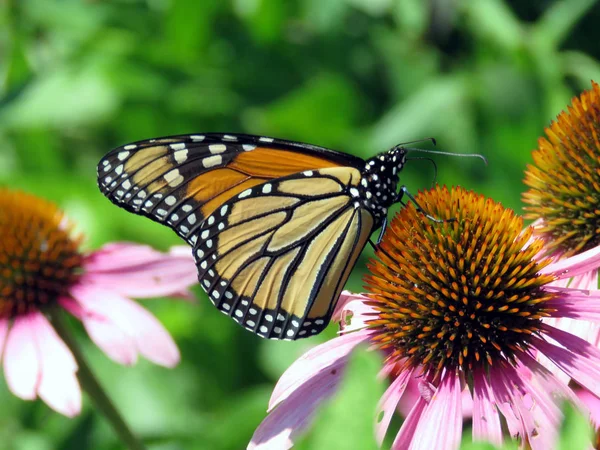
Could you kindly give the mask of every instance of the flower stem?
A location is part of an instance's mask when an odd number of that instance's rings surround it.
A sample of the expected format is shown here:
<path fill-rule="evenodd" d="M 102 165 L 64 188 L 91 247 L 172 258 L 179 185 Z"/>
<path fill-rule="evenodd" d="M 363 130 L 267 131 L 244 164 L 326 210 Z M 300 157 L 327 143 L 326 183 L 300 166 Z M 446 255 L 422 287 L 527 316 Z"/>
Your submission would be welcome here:
<path fill-rule="evenodd" d="M 73 354 L 78 365 L 78 379 L 83 389 L 93 401 L 95 405 L 103 414 L 112 426 L 115 432 L 123 443 L 130 450 L 146 450 L 141 441 L 135 436 L 102 387 L 88 364 L 83 354 L 64 319 L 62 311 L 55 309 L 50 312 L 50 316 L 55 329 Z"/>

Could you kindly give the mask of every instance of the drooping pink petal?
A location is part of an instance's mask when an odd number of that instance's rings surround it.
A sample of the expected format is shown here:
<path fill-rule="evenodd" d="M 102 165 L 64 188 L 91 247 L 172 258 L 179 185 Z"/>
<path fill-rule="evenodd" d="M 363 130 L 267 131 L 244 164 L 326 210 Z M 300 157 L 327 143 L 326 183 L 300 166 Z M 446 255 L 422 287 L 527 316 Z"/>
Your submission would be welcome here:
<path fill-rule="evenodd" d="M 530 380 L 526 377 L 522 377 L 523 382 L 538 404 L 545 408 L 548 413 L 553 414 L 558 413 L 556 416 L 556 426 L 562 418 L 562 414 L 557 404 L 557 399 L 563 399 L 571 402 L 578 406 L 579 404 L 574 392 L 569 386 L 557 377 L 549 370 L 529 355 L 525 353 L 520 353 L 518 357 L 520 362 L 529 370 L 532 375 Z M 519 367 L 520 371 L 524 368 Z"/>
<path fill-rule="evenodd" d="M 357 345 L 368 340 L 371 334 L 370 330 L 362 330 L 355 332 L 346 334 L 335 338 L 310 350 L 294 362 L 284 373 L 279 380 L 273 391 L 269 404 L 269 410 L 271 410 L 279 403 L 283 401 L 291 395 L 294 391 L 317 375 L 324 373 L 330 373 L 339 374 L 340 370 L 345 364 L 350 353 Z"/>
<path fill-rule="evenodd" d="M 294 437 L 301 433 L 311 421 L 315 410 L 321 402 L 332 395 L 340 383 L 342 369 L 335 371 L 328 370 L 316 373 L 304 383 L 287 395 L 285 399 L 274 408 L 262 422 L 255 432 L 248 446 L 248 450 L 284 450 L 292 447 Z"/>
<path fill-rule="evenodd" d="M 138 352 L 134 340 L 109 319 L 99 313 L 89 309 L 86 310 L 81 304 L 71 299 L 66 298 L 62 298 L 58 301 L 62 307 L 81 321 L 91 339 L 107 356 L 116 362 L 123 365 L 132 365 L 136 363 Z"/>
<path fill-rule="evenodd" d="M 81 391 L 76 377 L 77 367 L 74 357 L 48 321 L 42 314 L 33 316 L 36 343 L 39 350 L 41 370 L 41 377 L 37 391 L 41 399 L 45 401 L 51 408 L 69 417 L 79 414 L 81 407 Z"/>
<path fill-rule="evenodd" d="M 429 403 L 417 425 L 408 448 L 416 450 L 436 449 L 445 450 L 459 449 L 462 432 L 462 388 L 459 376 L 452 372 L 448 372 L 441 381 L 432 399 Z"/>
<path fill-rule="evenodd" d="M 597 395 L 600 395 L 600 379 L 596 376 L 600 371 L 600 351 L 589 343 L 578 337 L 552 327 L 543 323 L 542 328 L 546 332 L 547 336 L 554 340 L 565 348 L 559 347 L 535 336 L 532 337 L 532 344 L 548 358 L 581 385 L 585 387 Z"/>
<path fill-rule="evenodd" d="M 596 428 L 600 427 L 600 398 L 592 393 L 586 389 L 577 389 L 576 393 L 581 402 L 584 404 L 594 425 L 595 429 Z"/>
<path fill-rule="evenodd" d="M 418 426 L 422 419 L 423 414 L 427 407 L 428 403 L 420 396 L 403 423 L 392 445 L 392 450 L 408 450 L 412 441 L 413 441 Z"/>
<path fill-rule="evenodd" d="M 544 450 L 553 446 L 557 438 L 557 432 L 563 419 L 563 415 L 560 406 L 561 401 L 569 400 L 578 402 L 568 386 L 553 376 L 551 372 L 525 353 L 519 353 L 520 362 L 516 368 L 521 374 L 518 382 L 520 387 L 517 391 L 527 392 L 527 397 L 531 397 L 532 405 L 528 408 L 537 427 L 528 437 L 528 441 L 532 449 Z"/>
<path fill-rule="evenodd" d="M 376 429 L 376 439 L 379 445 L 381 445 L 397 406 L 407 386 L 408 382 L 411 378 L 413 373 L 411 370 L 405 370 L 397 376 L 382 396 L 377 409 L 375 429 Z"/>
<path fill-rule="evenodd" d="M 489 378 L 490 386 L 494 396 L 495 404 L 505 419 L 509 433 L 514 438 L 521 436 L 531 435 L 535 429 L 532 416 L 524 405 L 523 400 L 525 393 L 519 389 L 520 383 L 520 373 L 516 372 L 513 367 L 495 367 L 491 372 Z M 507 376 L 503 375 L 506 370 L 510 373 Z"/>
<path fill-rule="evenodd" d="M 593 270 L 574 277 L 573 277 L 569 287 L 573 289 L 590 290 L 594 290 L 598 289 L 598 269 Z"/>
<path fill-rule="evenodd" d="M 36 345 L 35 330 L 35 322 L 32 321 L 31 316 L 41 314 L 36 312 L 28 315 L 15 318 L 13 324 L 8 333 L 5 352 L 4 353 L 4 368 L 6 380 L 9 388 L 13 394 L 23 399 L 32 400 L 36 398 L 37 389 L 41 374 L 41 367 L 39 351 Z"/>
<path fill-rule="evenodd" d="M 549 416 L 547 406 L 552 393 L 543 393 L 541 387 L 535 387 L 528 383 L 528 379 L 531 375 L 527 368 L 524 372 L 513 367 L 507 365 L 503 367 L 494 367 L 489 375 L 491 386 L 497 406 L 505 418 L 510 434 L 515 438 L 519 437 L 529 445 L 534 450 L 546 450 L 553 447 L 556 441 L 556 432 L 560 419 L 560 411 L 556 405 L 552 406 Z M 544 404 L 541 405 L 535 402 L 540 401 Z"/>
<path fill-rule="evenodd" d="M 188 288 L 197 283 L 197 270 L 190 249 L 186 246 L 186 253 L 176 249 L 167 254 L 156 251 L 146 246 L 131 244 L 113 244 L 87 256 L 84 264 L 85 272 L 80 283 L 91 284 L 116 292 L 124 296 L 142 298 L 181 294 L 189 296 Z"/>
<path fill-rule="evenodd" d="M 487 379 L 486 373 L 482 371 L 475 371 L 473 375 L 473 424 L 472 433 L 474 441 L 486 441 L 498 446 L 502 446 L 502 431 L 500 417 L 498 411 L 495 406 L 493 393 Z"/>
<path fill-rule="evenodd" d="M 559 278 L 571 278 L 585 273 L 591 271 L 600 267 L 600 246 L 598 246 L 579 254 L 568 258 L 561 259 L 547 266 L 540 271 L 541 274 L 551 274 L 556 276 Z"/>
<path fill-rule="evenodd" d="M 544 307 L 557 310 L 551 313 L 552 317 L 562 317 L 580 319 L 584 321 L 593 321 L 600 322 L 600 291 L 584 291 L 576 289 L 564 288 L 559 289 L 547 288 L 551 292 L 555 291 L 560 295 L 545 303 Z"/>
<path fill-rule="evenodd" d="M 71 288 L 71 293 L 85 312 L 82 318 L 84 324 L 94 342 L 112 358 L 118 362 L 131 363 L 135 361 L 135 357 L 131 360 L 132 352 L 132 344 L 143 355 L 148 359 L 158 364 L 171 368 L 179 362 L 180 356 L 176 345 L 164 327 L 146 310 L 136 303 L 113 292 L 86 285 L 78 285 Z"/>

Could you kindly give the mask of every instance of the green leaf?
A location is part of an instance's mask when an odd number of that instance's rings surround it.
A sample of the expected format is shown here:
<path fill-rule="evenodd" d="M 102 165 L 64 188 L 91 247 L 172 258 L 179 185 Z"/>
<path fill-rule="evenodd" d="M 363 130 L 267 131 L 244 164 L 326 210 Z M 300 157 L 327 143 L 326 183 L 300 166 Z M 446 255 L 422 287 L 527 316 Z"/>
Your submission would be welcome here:
<path fill-rule="evenodd" d="M 549 6 L 549 7 L 535 24 L 532 31 L 532 38 L 536 41 L 544 41 L 546 45 L 552 48 L 556 48 L 560 46 L 573 29 L 578 21 L 597 3 L 596 0 L 569 0 L 571 1 L 555 2 Z"/>
<path fill-rule="evenodd" d="M 504 1 L 498 0 L 480 0 L 476 1 L 463 3 L 466 15 L 470 22 L 470 28 L 482 41 L 486 40 L 507 52 L 516 52 L 523 42 L 523 28 L 515 14 Z"/>
<path fill-rule="evenodd" d="M 557 450 L 573 450 L 586 449 L 591 447 L 591 439 L 593 435 L 589 421 L 577 410 L 570 403 L 565 403 L 563 410 L 565 416 L 561 428 Z"/>
<path fill-rule="evenodd" d="M 340 388 L 333 398 L 324 405 L 317 414 L 311 431 L 294 447 L 299 450 L 337 448 L 355 448 L 363 450 L 378 449 L 374 436 L 374 423 L 377 404 L 384 391 L 384 385 L 376 378 L 381 365 L 381 359 L 379 354 L 367 351 L 363 348 L 358 348 L 352 355 L 344 374 Z"/>

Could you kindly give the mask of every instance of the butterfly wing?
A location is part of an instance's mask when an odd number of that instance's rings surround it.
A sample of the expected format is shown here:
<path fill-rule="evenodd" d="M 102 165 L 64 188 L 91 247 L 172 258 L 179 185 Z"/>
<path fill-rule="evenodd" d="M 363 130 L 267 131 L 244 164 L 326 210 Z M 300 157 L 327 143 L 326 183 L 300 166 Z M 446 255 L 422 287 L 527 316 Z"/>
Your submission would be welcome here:
<path fill-rule="evenodd" d="M 339 152 L 307 144 L 249 135 L 204 134 L 167 137 L 142 141 L 120 147 L 107 154 L 98 165 L 98 183 L 103 194 L 116 204 L 134 213 L 146 216 L 171 227 L 181 236 L 193 245 L 196 237 L 189 233 L 191 226 L 201 222 L 217 208 L 231 198 L 247 189 L 273 179 L 308 170 L 345 166 L 361 167 L 364 163 L 361 159 Z"/>
<path fill-rule="evenodd" d="M 349 167 L 339 167 L 305 172 L 270 181 L 244 190 L 215 210 L 194 232 L 199 235 L 194 251 L 202 285 L 217 308 L 229 315 L 242 325 L 261 336 L 276 339 L 295 339 L 310 336 L 323 330 L 328 323 L 337 299 L 359 255 L 371 234 L 374 223 L 372 215 L 353 200 L 348 190 L 360 182 L 361 176 L 359 170 Z"/>
<path fill-rule="evenodd" d="M 101 191 L 114 203 L 128 210 L 169 226 L 194 247 L 201 284 L 217 307 L 247 328 L 264 337 L 294 339 L 318 333 L 326 327 L 337 299 L 374 226 L 373 216 L 352 199 L 349 188 L 358 186 L 364 161 L 350 155 L 306 144 L 248 135 L 205 134 L 168 137 L 142 141 L 117 148 L 105 156 L 98 165 L 98 180 Z"/>

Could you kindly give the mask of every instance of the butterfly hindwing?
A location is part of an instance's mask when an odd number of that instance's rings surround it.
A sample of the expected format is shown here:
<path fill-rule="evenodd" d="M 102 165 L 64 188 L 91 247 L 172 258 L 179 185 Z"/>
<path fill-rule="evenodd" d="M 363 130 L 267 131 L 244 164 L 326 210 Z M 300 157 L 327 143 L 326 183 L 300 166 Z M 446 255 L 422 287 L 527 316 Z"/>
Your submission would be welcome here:
<path fill-rule="evenodd" d="M 351 271 L 373 228 L 373 217 L 367 210 L 357 205 L 348 190 L 360 182 L 360 172 L 351 166 L 307 171 L 274 180 L 244 190 L 215 210 L 196 230 L 196 244 L 194 250 L 201 284 L 217 307 L 247 328 L 264 337 L 280 339 L 294 339 L 319 333 L 327 325 L 338 297 Z"/>
<path fill-rule="evenodd" d="M 362 160 L 342 153 L 310 145 L 264 137 L 246 135 L 205 134 L 167 137 L 142 141 L 120 147 L 107 154 L 98 164 L 98 178 L 101 191 L 112 201 L 130 211 L 168 225 L 191 244 L 195 245 L 197 237 L 194 231 L 206 218 L 230 198 L 255 186 L 302 171 L 333 167 L 348 166 L 360 167 Z"/>

